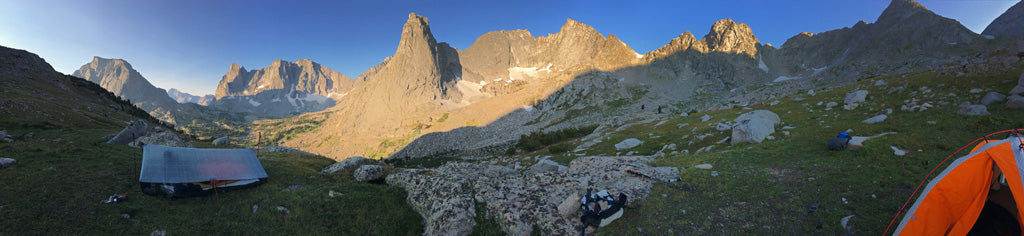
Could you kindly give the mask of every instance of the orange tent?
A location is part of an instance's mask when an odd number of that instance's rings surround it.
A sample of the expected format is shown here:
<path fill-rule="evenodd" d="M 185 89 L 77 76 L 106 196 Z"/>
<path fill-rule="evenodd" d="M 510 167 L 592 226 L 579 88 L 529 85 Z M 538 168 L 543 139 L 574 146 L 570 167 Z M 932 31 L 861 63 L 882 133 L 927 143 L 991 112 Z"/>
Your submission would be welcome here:
<path fill-rule="evenodd" d="M 1024 188 L 1022 184 L 1024 168 L 1024 150 L 1022 150 L 1021 141 L 1015 136 L 1003 140 L 987 141 L 977 146 L 967 155 L 957 159 L 931 181 L 906 214 L 894 232 L 894 235 L 966 235 L 975 224 L 987 201 L 995 202 L 1009 211 L 1020 225 L 1024 225 L 1020 217 L 1024 211 L 1016 206 L 1024 206 Z M 1005 176 L 1005 182 L 999 180 Z"/>

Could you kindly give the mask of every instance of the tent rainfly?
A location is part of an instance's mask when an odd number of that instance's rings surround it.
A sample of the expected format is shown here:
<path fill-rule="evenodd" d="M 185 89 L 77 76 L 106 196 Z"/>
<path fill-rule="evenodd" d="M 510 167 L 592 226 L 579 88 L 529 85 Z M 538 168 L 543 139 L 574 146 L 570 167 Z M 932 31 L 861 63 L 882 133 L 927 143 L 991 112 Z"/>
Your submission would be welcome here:
<path fill-rule="evenodd" d="M 1024 147 L 1021 143 L 1022 138 L 1012 136 L 1002 140 L 988 140 L 976 146 L 970 153 L 955 160 L 941 173 L 932 179 L 913 205 L 906 212 L 893 235 L 1021 235 L 1020 225 L 1024 225 L 1024 206 L 1024 178 Z"/>
<path fill-rule="evenodd" d="M 149 195 L 175 197 L 186 197 L 208 195 L 216 188 L 238 187 L 239 188 L 256 186 L 264 182 L 269 177 L 252 149 L 205 149 L 161 146 L 149 144 L 144 146 L 141 171 L 139 181 L 143 192 Z"/>

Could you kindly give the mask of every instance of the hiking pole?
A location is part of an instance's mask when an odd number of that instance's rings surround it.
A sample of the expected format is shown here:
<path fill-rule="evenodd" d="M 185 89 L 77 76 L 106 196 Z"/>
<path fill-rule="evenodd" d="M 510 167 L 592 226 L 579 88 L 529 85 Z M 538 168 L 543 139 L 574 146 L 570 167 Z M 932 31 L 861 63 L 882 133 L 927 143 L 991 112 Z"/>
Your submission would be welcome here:
<path fill-rule="evenodd" d="M 676 180 L 674 179 L 670 181 L 666 181 L 661 179 L 652 177 L 638 172 L 633 170 L 626 169 L 624 171 L 630 174 L 636 175 L 642 179 L 646 179 L 656 183 L 663 183 L 668 186 L 674 188 L 675 188 L 686 191 L 693 191 L 694 189 L 689 187 L 678 185 L 672 183 L 670 182 Z"/>

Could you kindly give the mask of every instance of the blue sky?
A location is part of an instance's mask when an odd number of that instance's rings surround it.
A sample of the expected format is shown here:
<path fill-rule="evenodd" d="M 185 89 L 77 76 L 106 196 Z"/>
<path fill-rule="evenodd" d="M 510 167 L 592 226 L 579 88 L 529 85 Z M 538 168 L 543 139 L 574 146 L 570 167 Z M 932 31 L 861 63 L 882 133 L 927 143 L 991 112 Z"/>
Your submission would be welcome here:
<path fill-rule="evenodd" d="M 603 34 L 614 34 L 641 54 L 657 49 L 687 30 L 699 37 L 705 35 L 714 21 L 726 18 L 748 24 L 761 42 L 779 46 L 788 38 L 801 32 L 819 32 L 851 26 L 860 20 L 873 23 L 890 0 L 682 1 L 604 1 L 582 0 L 558 1 L 222 1 L 189 0 L 169 1 L 103 0 L 97 1 L 75 0 L 0 0 L 0 45 L 35 52 L 61 72 L 69 74 L 96 56 L 125 59 L 156 86 L 163 88 L 177 88 L 193 94 L 211 94 L 231 63 L 237 63 L 251 70 L 265 67 L 278 58 L 290 61 L 308 58 L 353 78 L 394 53 L 408 13 L 413 12 L 428 18 L 434 37 L 461 50 L 467 48 L 483 33 L 499 30 L 528 29 L 535 37 L 556 33 L 568 17 L 592 26 Z M 1018 0 L 918 0 L 921 4 L 941 15 L 957 20 L 978 34 L 990 22 Z"/>

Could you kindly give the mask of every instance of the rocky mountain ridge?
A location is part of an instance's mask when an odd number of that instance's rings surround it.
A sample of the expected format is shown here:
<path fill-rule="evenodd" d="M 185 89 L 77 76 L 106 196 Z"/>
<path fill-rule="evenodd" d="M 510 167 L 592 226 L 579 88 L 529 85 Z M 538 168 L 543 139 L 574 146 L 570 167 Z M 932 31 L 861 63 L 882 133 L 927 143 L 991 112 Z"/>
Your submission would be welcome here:
<path fill-rule="evenodd" d="M 481 127 L 467 127 L 425 135 L 395 152 L 392 157 L 422 157 L 506 145 L 522 134 L 537 130 L 552 131 L 561 128 L 606 122 L 609 117 L 631 116 L 642 105 L 672 111 L 706 110 L 768 102 L 772 97 L 802 90 L 827 88 L 878 75 L 920 70 L 954 68 L 968 61 L 983 60 L 966 52 L 984 48 L 984 38 L 971 32 L 954 20 L 937 15 L 918 3 L 910 0 L 894 0 L 874 23 L 859 22 L 852 27 L 815 34 L 800 33 L 778 48 L 760 43 L 748 25 L 726 19 L 715 22 L 709 33 L 699 40 L 687 31 L 660 49 L 639 55 L 611 35 L 603 37 L 592 28 L 570 19 L 558 34 L 535 38 L 526 30 L 488 32 L 480 37 L 472 46 L 460 52 L 465 78 L 485 88 L 500 83 L 542 96 L 544 100 L 514 104 L 529 108 L 504 114 L 499 118 L 484 118 L 492 123 Z M 561 89 L 530 91 L 531 84 L 555 84 Z M 517 91 L 489 94 L 515 100 Z M 570 52 L 555 60 L 544 57 L 552 55 L 538 52 L 564 52 Z M 533 80 L 516 77 L 522 70 L 537 75 Z M 612 101 L 624 101 L 631 106 L 601 106 Z M 471 105 L 460 109 L 466 113 L 482 113 Z M 995 64 L 1004 64 L 1012 59 L 994 58 Z M 603 52 L 614 52 L 605 57 L 598 56 Z"/>
<path fill-rule="evenodd" d="M 247 70 L 243 67 L 233 63 L 226 74 L 221 79 L 215 93 L 216 100 L 209 102 L 209 106 L 226 111 L 237 112 L 247 112 L 268 117 L 279 117 L 323 110 L 334 105 L 336 101 L 346 96 L 349 90 L 353 88 L 357 81 L 308 59 L 301 59 L 295 62 L 280 60 L 274 61 L 270 66 L 255 70 Z"/>

